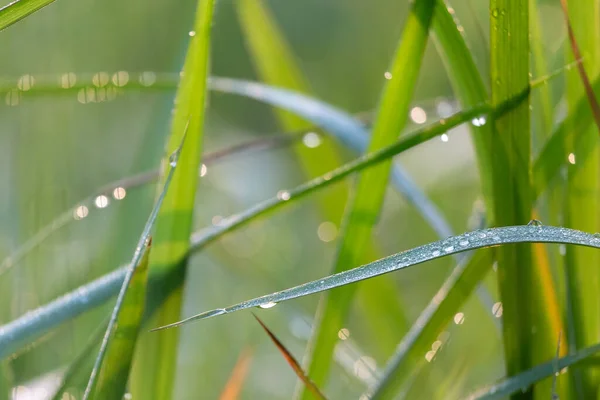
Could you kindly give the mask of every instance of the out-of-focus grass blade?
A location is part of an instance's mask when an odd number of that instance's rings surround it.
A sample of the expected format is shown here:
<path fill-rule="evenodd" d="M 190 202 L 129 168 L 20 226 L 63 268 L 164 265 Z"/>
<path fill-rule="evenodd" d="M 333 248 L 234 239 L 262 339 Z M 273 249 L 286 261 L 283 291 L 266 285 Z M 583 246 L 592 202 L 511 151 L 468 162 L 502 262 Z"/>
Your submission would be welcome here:
<path fill-rule="evenodd" d="M 534 367 L 513 377 L 509 377 L 491 386 L 480 389 L 465 398 L 471 400 L 490 400 L 503 398 L 521 391 L 540 381 L 553 375 L 556 369 L 560 370 L 582 362 L 600 352 L 600 344 L 596 344 L 592 346 L 587 347 L 567 356 L 557 359 L 552 360 Z"/>
<path fill-rule="evenodd" d="M 2 361 L 0 364 L 0 400 L 7 400 L 11 399 L 11 394 L 13 386 L 11 380 L 12 380 L 10 367 L 7 361 Z"/>
<path fill-rule="evenodd" d="M 247 347 L 241 353 L 235 365 L 230 377 L 223 390 L 218 400 L 236 400 L 238 399 L 244 382 L 247 376 L 251 361 L 253 351 L 251 347 Z"/>
<path fill-rule="evenodd" d="M 467 251 L 481 248 L 501 245 L 523 243 L 553 243 L 572 244 L 600 249 L 600 236 L 561 227 L 530 225 L 521 225 L 478 230 L 469 232 L 408 250 L 359 267 L 341 272 L 327 277 L 274 293 L 252 299 L 229 307 L 216 309 L 204 312 L 175 323 L 153 329 L 154 331 L 177 327 L 190 322 L 231 313 L 245 309 L 267 305 L 272 306 L 277 303 L 329 290 L 387 273 L 403 269 L 442 257 Z"/>
<path fill-rule="evenodd" d="M 158 295 L 149 299 L 150 303 L 161 304 L 170 291 L 181 286 L 183 278 L 182 272 L 188 255 L 203 248 L 223 235 L 285 205 L 293 204 L 298 199 L 330 185 L 353 173 L 367 168 L 444 133 L 452 134 L 451 129 L 478 116 L 485 115 L 490 119 L 495 115 L 502 115 L 522 102 L 530 94 L 528 89 L 522 93 L 494 108 L 486 104 L 464 111 L 415 132 L 410 136 L 376 152 L 367 154 L 289 191 L 289 199 L 276 195 L 240 213 L 223 220 L 221 224 L 201 230 L 192 235 L 189 251 L 178 260 L 177 266 L 173 269 L 149 275 L 149 286 L 156 285 L 163 288 L 163 292 L 157 291 Z M 0 327 L 0 359 L 6 357 L 60 324 L 103 303 L 116 294 L 123 280 L 128 267 L 124 267 L 108 274 L 61 297 L 7 324 Z"/>
<path fill-rule="evenodd" d="M 142 258 L 136 264 L 131 276 L 126 277 L 122 291 L 123 297 L 119 296 L 113 316 L 110 321 L 84 395 L 84 399 L 120 399 L 125 393 L 130 369 L 144 310 L 148 272 L 148 264 L 152 238 L 148 236 Z M 156 205 L 160 207 L 160 202 Z"/>
<path fill-rule="evenodd" d="M 434 9 L 435 0 L 417 0 L 411 6 L 400 42 L 390 69 L 393 78 L 388 80 L 383 90 L 368 150 L 375 151 L 392 143 L 404 128 L 408 114 L 408 109 L 412 98 L 429 33 L 429 29 Z M 339 243 L 334 272 L 339 273 L 360 264 L 361 257 L 370 239 L 373 227 L 377 220 L 383 204 L 384 196 L 390 174 L 392 159 L 364 173 L 359 177 L 355 187 L 355 194 L 349 203 Z M 347 287 L 330 292 L 321 298 L 316 316 L 312 335 L 306 356 L 308 373 L 318 387 L 326 384 L 338 331 L 342 328 L 355 291 L 355 287 Z M 300 398 L 309 399 L 309 392 L 303 387 Z"/>
<path fill-rule="evenodd" d="M 253 82 L 223 78 L 211 78 L 211 89 L 218 91 L 246 96 L 294 112 L 330 133 L 348 147 L 363 154 L 367 149 L 369 144 L 369 137 L 365 128 L 351 115 L 331 105 L 298 93 Z M 401 195 L 412 205 L 413 205 L 436 232 L 440 236 L 445 237 L 451 235 L 451 229 L 442 214 L 431 200 L 420 190 L 411 177 L 399 164 L 395 163 L 392 170 L 392 182 Z"/>
<path fill-rule="evenodd" d="M 16 0 L 1 8 L 0 9 L 0 31 L 23 19 L 29 15 L 54 2 L 56 0 Z"/>
<path fill-rule="evenodd" d="M 532 117 L 535 129 L 533 130 L 532 141 L 534 150 L 539 149 L 546 141 L 552 131 L 554 116 L 551 93 L 549 85 L 544 85 L 532 98 L 536 112 L 532 113 Z M 544 51 L 541 21 L 541 16 L 538 9 L 537 0 L 528 0 L 530 9 L 531 50 L 533 65 L 533 70 L 536 76 L 545 76 L 548 72 L 547 63 Z"/>
<path fill-rule="evenodd" d="M 560 0 L 566 23 L 571 52 L 575 59 L 583 59 L 577 65 L 579 77 L 573 74 L 567 76 L 567 104 L 569 108 L 576 107 L 580 99 L 587 98 L 586 114 L 595 121 L 596 127 L 590 124 L 587 128 L 577 133 L 578 139 L 573 138 L 565 144 L 568 152 L 567 175 L 566 181 L 567 194 L 564 209 L 564 224 L 569 227 L 591 231 L 597 231 L 600 223 L 599 197 L 600 193 L 600 142 L 598 134 L 600 129 L 600 108 L 590 83 L 590 78 L 597 79 L 600 72 L 600 0 L 570 0 L 568 10 L 566 1 Z M 565 258 L 566 305 L 570 350 L 580 349 L 600 342 L 600 305 L 598 301 L 598 289 L 600 285 L 600 271 L 596 268 L 589 268 L 590 265 L 600 265 L 600 254 L 595 251 L 586 251 L 581 249 L 567 248 Z M 582 370 L 575 370 L 570 374 L 574 388 L 580 398 L 597 397 L 600 380 L 600 372 L 592 368 Z M 584 161 L 575 149 L 578 141 L 590 143 L 589 154 Z M 566 129 L 573 130 L 574 126 L 569 123 Z M 566 56 L 571 60 L 571 53 Z M 573 164 L 580 164 L 577 168 Z"/>
<path fill-rule="evenodd" d="M 372 390 L 369 398 L 374 399 L 393 398 L 398 388 L 402 387 L 417 370 L 421 368 L 425 360 L 423 356 L 442 329 L 446 326 L 456 312 L 456 308 L 463 304 L 491 267 L 493 260 L 491 252 L 487 250 L 477 251 L 473 257 L 463 259 L 452 271 L 450 275 L 402 340 L 393 356 L 387 363 L 382 378 Z"/>
<path fill-rule="evenodd" d="M 590 15 L 590 19 L 585 21 L 583 25 L 581 20 L 577 19 L 578 27 L 583 30 L 586 30 L 589 35 L 584 46 L 587 56 L 592 59 L 587 61 L 591 66 L 596 66 L 600 52 L 595 51 L 595 46 L 589 46 L 590 43 L 596 44 L 600 35 L 597 25 L 598 13 L 594 14 L 595 11 L 600 11 L 600 7 L 598 2 L 592 2 L 592 7 L 591 11 L 589 1 L 572 1 L 573 11 L 579 18 L 583 16 L 582 12 Z M 578 63 L 577 66 L 582 83 L 598 130 L 600 131 L 600 106 L 596 98 L 587 73 L 583 63 Z M 561 5 L 565 18 L 571 49 L 576 60 L 582 59 L 582 55 L 578 45 L 578 40 L 576 40 L 574 30 L 569 18 L 569 12 L 566 0 L 561 0 Z"/>
<path fill-rule="evenodd" d="M 594 151 L 598 143 L 598 137 L 594 135 L 586 135 L 581 133 L 588 130 L 593 121 L 587 98 L 581 96 L 575 104 L 570 105 L 571 111 L 564 121 L 558 125 L 535 161 L 533 168 L 533 183 L 536 197 L 538 196 L 548 187 L 548 183 L 558 176 L 560 169 L 568 163 L 570 152 L 567 148 L 567 143 L 572 143 L 573 147 L 572 151 L 575 156 L 575 164 L 571 164 L 570 168 L 577 170 L 587 163 L 588 157 L 593 157 Z M 600 90 L 600 79 L 596 79 L 593 84 L 594 91 Z"/>
<path fill-rule="evenodd" d="M 53 400 L 63 400 L 63 394 L 69 387 L 85 387 L 85 385 L 93 368 L 94 362 L 94 356 L 99 348 L 108 325 L 109 319 L 108 319 L 100 325 L 95 332 L 93 332 L 85 346 L 71 363 L 66 371 L 63 375 L 59 386 L 50 398 Z M 86 381 L 82 381 L 83 377 L 81 376 L 86 373 L 85 377 Z"/>
<path fill-rule="evenodd" d="M 201 155 L 209 63 L 211 30 L 215 0 L 198 0 L 194 25 L 183 69 L 183 76 L 175 98 L 175 106 L 167 148 L 167 155 L 180 144 L 184 125 L 189 123 L 185 146 L 182 150 L 179 167 L 160 213 L 154 238 L 154 247 L 149 267 L 150 276 L 158 276 L 178 268 L 178 264 L 183 263 L 183 276 L 185 273 L 185 258 L 189 251 L 189 237 L 191 233 L 198 172 L 201 164 Z M 161 337 L 142 334 L 135 355 L 130 382 L 130 387 L 133 398 L 148 400 L 168 400 L 172 398 L 176 369 L 179 336 L 177 331 Z M 177 318 L 181 311 L 183 287 L 180 285 L 164 296 L 164 302 L 150 319 L 150 325 Z M 153 287 L 148 296 L 154 298 L 165 295 L 165 287 Z"/>
<path fill-rule="evenodd" d="M 297 63 L 292 51 L 274 17 L 263 0 L 236 0 L 237 13 L 252 60 L 261 79 L 272 86 L 290 89 L 300 93 L 313 94 Z M 375 303 L 370 313 L 366 314 L 366 325 L 372 327 L 374 321 L 384 319 L 388 321 L 388 329 L 375 333 L 380 336 L 379 343 L 386 353 L 394 347 L 385 345 L 396 340 L 398 332 L 406 329 L 407 321 L 394 282 L 383 279 L 375 285 L 364 285 L 359 293 L 360 304 Z M 325 141 L 315 148 L 300 146 L 296 147 L 297 156 L 307 176 L 312 177 L 333 169 L 342 164 L 341 159 L 338 154 L 335 142 Z M 333 186 L 327 196 L 320 198 L 321 217 L 339 226 L 347 198 L 347 183 Z M 289 130 L 307 128 L 307 119 L 300 113 L 278 107 L 277 115 L 283 128 Z M 365 250 L 362 261 L 366 262 L 379 258 L 380 253 L 372 241 Z M 437 218 L 436 222 L 445 228 L 449 226 L 434 205 L 429 214 Z M 420 199 L 424 209 L 428 205 L 433 203 L 423 194 Z M 408 174 L 400 175 L 402 182 L 413 183 Z M 416 195 L 422 194 L 417 186 L 413 184 Z M 366 147 L 367 140 L 365 131 L 365 146 L 358 151 L 363 152 Z M 359 124 L 352 121 L 359 129 Z"/>
<path fill-rule="evenodd" d="M 325 397 L 319 389 L 305 373 L 299 363 L 284 345 L 258 317 L 254 315 L 255 318 L 281 353 L 287 362 L 292 368 L 294 372 L 313 396 L 319 399 L 326 399 Z"/>

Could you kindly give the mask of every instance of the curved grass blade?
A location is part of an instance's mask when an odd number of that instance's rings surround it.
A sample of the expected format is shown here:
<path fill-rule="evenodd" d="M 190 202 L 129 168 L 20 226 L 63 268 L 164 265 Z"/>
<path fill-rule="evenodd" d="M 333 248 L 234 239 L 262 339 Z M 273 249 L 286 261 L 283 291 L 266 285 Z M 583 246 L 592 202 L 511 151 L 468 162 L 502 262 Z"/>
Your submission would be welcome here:
<path fill-rule="evenodd" d="M 16 0 L 1 8 L 0 9 L 0 31 L 1 31 L 21 20 L 33 13 L 50 4 L 56 0 Z"/>
<path fill-rule="evenodd" d="M 150 277 L 178 269 L 182 265 L 182 281 L 186 268 L 186 256 L 189 252 L 189 237 L 191 233 L 197 186 L 198 172 L 201 166 L 202 143 L 207 99 L 207 81 L 209 66 L 211 31 L 216 0 L 197 0 L 193 31 L 185 59 L 181 81 L 175 99 L 175 105 L 166 155 L 181 142 L 181 128 L 189 118 L 189 134 L 181 155 L 181 166 L 174 177 L 172 188 L 167 195 L 159 216 L 154 237 L 155 243 L 149 267 Z M 179 337 L 178 332 L 162 337 L 151 336 L 144 332 L 140 336 L 134 359 L 130 382 L 130 388 L 133 398 L 148 400 L 168 400 L 172 398 L 176 372 Z M 183 286 L 179 285 L 166 295 L 163 287 L 153 287 L 148 297 L 157 297 L 165 294 L 164 301 L 149 319 L 151 324 L 170 320 L 180 315 L 183 299 Z"/>
<path fill-rule="evenodd" d="M 442 257 L 471 250 L 487 247 L 509 244 L 526 243 L 553 243 L 570 244 L 600 249 L 600 235 L 595 235 L 571 229 L 551 226 L 522 225 L 478 230 L 455 236 L 411 249 L 368 264 L 278 292 L 262 296 L 227 307 L 207 311 L 165 326 L 155 328 L 151 331 L 157 331 L 180 326 L 190 322 L 230 313 L 267 304 L 277 303 L 325 291 L 391 272 L 396 271 Z"/>
<path fill-rule="evenodd" d="M 556 369 L 560 370 L 582 362 L 596 355 L 600 350 L 600 343 L 577 351 L 573 354 L 538 365 L 530 369 L 515 376 L 507 378 L 491 386 L 480 389 L 465 398 L 471 400 L 486 400 L 501 399 L 523 390 L 540 381 L 553 375 Z"/>
<path fill-rule="evenodd" d="M 212 90 L 249 97 L 293 112 L 310 121 L 333 135 L 346 146 L 360 153 L 364 153 L 367 149 L 369 141 L 369 136 L 364 126 L 351 115 L 329 104 L 289 90 L 264 85 L 254 82 L 224 78 L 212 77 L 210 83 Z M 452 234 L 451 228 L 435 204 L 419 189 L 410 176 L 399 164 L 395 163 L 392 170 L 392 182 L 401 195 L 413 206 L 414 206 L 428 223 L 440 236 L 445 237 Z"/>
<path fill-rule="evenodd" d="M 114 307 L 99 351 L 84 394 L 84 399 L 97 398 L 106 390 L 104 379 L 114 374 L 122 377 L 125 373 L 125 379 L 122 383 L 123 390 L 126 381 L 140 323 L 143 311 L 148 264 L 148 255 L 151 243 L 150 233 L 153 228 L 169 189 L 186 136 L 188 125 L 186 125 L 181 141 L 178 147 L 169 158 L 170 167 L 161 192 L 143 230 L 126 273 Z M 129 349 L 129 355 L 122 358 L 120 354 L 123 350 L 121 340 L 125 338 L 125 348 Z M 129 289 L 133 289 L 132 295 L 127 296 Z M 121 327 L 125 329 L 124 333 L 119 331 Z M 105 365 L 105 356 L 107 361 Z"/>
<path fill-rule="evenodd" d="M 486 104 L 458 113 L 437 123 L 419 130 L 412 135 L 376 152 L 367 154 L 344 165 L 337 169 L 312 180 L 289 191 L 290 197 L 284 199 L 276 195 L 240 213 L 224 219 L 220 225 L 200 230 L 192 235 L 189 251 L 178 260 L 177 268 L 167 271 L 150 272 L 149 285 L 154 283 L 161 288 L 158 292 L 166 294 L 170 293 L 165 287 L 172 289 L 180 286 L 183 278 L 181 271 L 188 256 L 216 240 L 225 234 L 244 225 L 265 214 L 285 205 L 292 204 L 298 199 L 330 185 L 353 173 L 367 168 L 444 133 L 452 134 L 451 129 L 476 117 L 484 114 L 490 118 L 494 115 L 501 115 L 516 106 L 528 96 L 529 89 L 495 108 Z M 117 293 L 128 268 L 124 267 L 95 280 L 7 324 L 0 327 L 0 359 L 12 354 L 18 349 L 40 337 L 43 333 L 80 314 L 105 302 Z M 170 287 L 164 282 L 170 279 L 174 279 Z M 155 301 L 164 301 L 162 297 L 156 296 Z"/>
<path fill-rule="evenodd" d="M 368 149 L 374 151 L 393 143 L 405 127 L 411 99 L 414 92 L 429 33 L 429 29 L 433 14 L 435 0 L 416 0 L 411 6 L 390 70 L 391 74 L 397 78 L 388 80 L 382 92 Z M 381 211 L 393 161 L 390 159 L 359 176 L 354 188 L 355 192 L 347 207 L 344 224 L 338 244 L 336 259 L 333 270 L 335 274 L 360 265 L 362 255 L 370 239 L 373 228 Z M 328 293 L 321 298 L 315 318 L 313 332 L 305 358 L 309 375 L 318 387 L 326 384 L 336 340 L 336 332 L 343 326 L 355 292 L 356 287 L 345 287 Z M 299 398 L 304 400 L 309 398 L 309 393 L 306 388 L 302 388 Z"/>
<path fill-rule="evenodd" d="M 101 344 L 104 334 L 108 326 L 110 315 L 97 329 L 95 332 L 93 332 L 85 346 L 71 363 L 62 377 L 61 383 L 50 398 L 53 400 L 62 400 L 64 392 L 71 387 L 84 386 L 85 384 L 78 381 L 82 372 L 87 373 L 86 380 L 93 368 L 94 362 L 93 356 L 97 353 Z"/>
<path fill-rule="evenodd" d="M 218 400 L 238 400 L 244 381 L 247 375 L 252 358 L 253 349 L 249 347 L 243 350 L 236 363 L 229 379 L 224 388 Z"/>
<path fill-rule="evenodd" d="M 304 372 L 298 362 L 284 345 L 258 317 L 253 314 L 255 318 L 281 353 L 294 372 L 302 382 L 310 393 L 319 399 L 326 399 L 326 398 L 319 389 Z"/>

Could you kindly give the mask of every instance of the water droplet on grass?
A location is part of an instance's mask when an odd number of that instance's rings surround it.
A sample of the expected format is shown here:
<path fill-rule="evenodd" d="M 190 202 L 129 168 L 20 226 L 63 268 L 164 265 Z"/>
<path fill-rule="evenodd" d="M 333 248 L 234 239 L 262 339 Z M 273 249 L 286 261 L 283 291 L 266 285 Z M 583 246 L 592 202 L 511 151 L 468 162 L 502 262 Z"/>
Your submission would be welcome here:
<path fill-rule="evenodd" d="M 272 308 L 278 304 L 275 302 L 269 302 L 265 303 L 258 306 L 263 309 L 267 309 Z"/>
<path fill-rule="evenodd" d="M 533 219 L 526 225 L 531 226 L 543 226 L 542 222 L 536 219 Z"/>

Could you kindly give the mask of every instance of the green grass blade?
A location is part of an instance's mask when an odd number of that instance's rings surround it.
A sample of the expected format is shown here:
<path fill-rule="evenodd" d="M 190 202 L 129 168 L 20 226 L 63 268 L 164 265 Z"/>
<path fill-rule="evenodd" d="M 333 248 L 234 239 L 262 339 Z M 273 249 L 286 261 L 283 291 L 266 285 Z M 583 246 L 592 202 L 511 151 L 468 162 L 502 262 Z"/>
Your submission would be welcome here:
<path fill-rule="evenodd" d="M 544 297 L 534 265 L 530 245 L 522 244 L 512 247 L 503 247 L 498 250 L 498 281 L 503 310 L 504 351 L 507 375 L 514 375 L 533 366 L 537 362 L 553 357 L 555 342 L 551 318 L 546 312 Z M 529 103 L 525 102 L 506 115 L 493 121 L 494 132 L 492 136 L 494 197 L 501 200 L 494 203 L 494 221 L 497 226 L 515 225 L 532 219 L 533 193 L 530 174 L 531 145 Z M 491 0 L 490 5 L 491 62 L 492 100 L 496 104 L 523 90 L 529 82 L 529 1 Z M 533 397 L 533 390 L 527 390 L 514 398 L 529 399 Z"/>
<path fill-rule="evenodd" d="M 125 276 L 114 307 L 99 351 L 84 394 L 84 399 L 95 398 L 102 398 L 102 394 L 107 388 L 104 380 L 122 379 L 122 389 L 124 389 L 131 362 L 139 327 L 143 313 L 151 238 L 150 233 L 158 217 L 169 189 L 178 161 L 187 132 L 187 125 L 183 132 L 183 137 L 179 145 L 169 158 L 170 167 L 164 181 L 163 187 L 146 223 Z M 120 390 L 115 381 L 115 386 L 109 382 L 108 386 Z"/>
<path fill-rule="evenodd" d="M 121 398 L 125 393 L 135 347 L 144 311 L 148 270 L 149 255 L 151 247 L 151 238 L 148 238 L 141 260 L 136 265 L 130 279 L 125 278 L 124 285 L 126 293 L 121 304 L 119 296 L 115 310 L 121 305 L 118 310 L 116 319 L 110 321 L 97 359 L 93 369 L 83 399 L 102 399 Z"/>
<path fill-rule="evenodd" d="M 537 382 L 554 375 L 556 369 L 560 370 L 574 365 L 594 356 L 596 353 L 600 352 L 600 344 L 596 344 L 592 346 L 587 347 L 567 356 L 558 359 L 554 359 L 545 363 L 536 366 L 518 375 L 507 378 L 491 386 L 480 389 L 467 396 L 467 400 L 489 400 L 505 398 L 522 390 L 531 386 Z"/>
<path fill-rule="evenodd" d="M 600 188 L 600 150 L 598 138 L 598 127 L 591 124 L 577 133 L 578 138 L 565 143 L 572 156 L 567 164 L 567 191 L 564 220 L 565 226 L 594 232 L 599 230 L 600 218 L 599 202 Z M 598 252 L 579 249 L 567 248 L 564 267 L 566 272 L 567 318 L 572 338 L 568 337 L 571 352 L 600 342 L 600 306 L 598 302 L 598 288 L 600 284 L 600 271 L 589 266 L 600 265 L 600 256 Z M 569 49 L 568 59 L 579 58 L 579 48 L 583 57 L 583 63 L 578 64 L 580 76 L 573 74 L 567 76 L 567 104 L 570 109 L 576 108 L 581 99 L 587 99 L 588 105 L 585 111 L 588 119 L 596 116 L 598 106 L 589 83 L 588 77 L 596 81 L 600 72 L 600 50 L 598 46 L 600 38 L 600 0 L 576 0 L 569 1 L 568 16 L 565 3 L 563 3 L 571 45 Z M 573 385 L 584 399 L 596 397 L 600 383 L 600 372 L 592 368 L 581 371 L 572 371 Z M 589 154 L 584 160 L 575 149 L 580 142 L 589 143 Z M 566 129 L 575 130 L 574 124 L 568 124 Z"/>
<path fill-rule="evenodd" d="M 434 42 L 443 61 L 455 94 L 464 107 L 469 107 L 487 101 L 488 97 L 485 85 L 462 33 L 463 28 L 458 21 L 453 9 L 441 0 L 437 0 L 436 9 L 432 25 L 432 30 Z M 471 126 L 473 144 L 475 148 L 483 194 L 487 207 L 489 219 L 493 219 L 491 211 L 493 207 L 493 183 L 491 175 L 492 165 L 491 166 L 492 152 L 491 143 L 492 127 L 488 122 L 477 126 Z"/>
<path fill-rule="evenodd" d="M 570 244 L 600 249 L 600 236 L 566 228 L 547 226 L 530 225 L 512 226 L 477 230 L 414 248 L 382 259 L 374 262 L 294 287 L 252 299 L 224 308 L 210 310 L 171 324 L 153 329 L 155 331 L 177 327 L 191 322 L 231 313 L 246 309 L 268 305 L 271 306 L 278 303 L 334 289 L 377 276 L 406 268 L 442 257 L 480 248 L 510 244 L 535 243 L 555 243 Z"/>
<path fill-rule="evenodd" d="M 435 0 L 416 0 L 410 10 L 403 34 L 390 70 L 393 77 L 384 87 L 374 125 L 369 151 L 374 151 L 394 142 L 397 136 L 404 128 L 429 33 L 429 29 L 434 9 Z M 347 219 L 340 238 L 334 272 L 338 273 L 360 264 L 362 252 L 370 240 L 371 232 L 381 210 L 391 168 L 391 159 L 361 175 L 356 185 L 355 194 L 348 206 Z M 308 374 L 317 386 L 323 387 L 326 383 L 336 340 L 336 332 L 342 327 L 352 300 L 355 288 L 350 287 L 330 292 L 321 299 L 306 357 Z M 310 395 L 306 389 L 302 388 L 301 399 L 308 399 Z"/>
<path fill-rule="evenodd" d="M 533 109 L 537 111 L 532 114 L 534 125 L 532 137 L 534 151 L 538 149 L 544 144 L 551 133 L 554 121 L 554 117 L 551 92 L 549 85 L 543 85 L 532 98 Z M 547 62 L 544 50 L 540 16 L 537 3 L 537 0 L 528 0 L 530 9 L 531 50 L 533 65 L 533 70 L 536 76 L 544 76 L 548 74 Z"/>
<path fill-rule="evenodd" d="M 1 8 L 0 9 L 0 31 L 12 25 L 55 1 L 53 0 L 16 0 Z"/>
<path fill-rule="evenodd" d="M 506 113 L 522 102 L 529 95 L 529 89 L 495 108 L 486 104 L 461 112 L 430 126 L 420 129 L 410 136 L 376 152 L 365 155 L 338 168 L 293 189 L 288 191 L 290 197 L 285 199 L 276 195 L 242 212 L 223 220 L 221 224 L 199 231 L 192 235 L 189 251 L 178 261 L 177 268 L 169 271 L 150 272 L 149 285 L 156 285 L 162 288 L 151 300 L 160 303 L 169 292 L 168 288 L 173 289 L 180 286 L 183 278 L 182 270 L 187 256 L 194 251 L 198 251 L 227 233 L 247 224 L 257 218 L 284 206 L 294 204 L 296 200 L 329 186 L 355 172 L 360 171 L 445 133 L 452 134 L 451 129 L 478 116 L 485 115 L 489 118 Z M 36 309 L 14 321 L 0 327 L 0 359 L 13 353 L 23 346 L 37 339 L 45 332 L 74 317 L 103 303 L 117 293 L 127 269 L 126 267 L 110 273 L 46 305 Z M 172 279 L 171 286 L 166 285 Z"/>
<path fill-rule="evenodd" d="M 475 253 L 473 257 L 463 259 L 452 271 L 450 275 L 411 328 L 401 341 L 395 353 L 386 366 L 382 378 L 372 390 L 371 399 L 380 399 L 393 398 L 397 391 L 403 384 L 407 383 L 409 378 L 425 364 L 423 356 L 436 338 L 455 314 L 458 307 L 466 301 L 472 292 L 492 266 L 493 260 L 491 252 L 483 250 Z"/>
<path fill-rule="evenodd" d="M 569 115 L 558 125 L 538 156 L 533 167 L 533 183 L 536 197 L 540 195 L 548 186 L 550 182 L 558 176 L 560 169 L 570 163 L 568 162 L 570 152 L 567 148 L 567 143 L 572 143 L 574 147 L 572 151 L 576 156 L 576 163 L 568 167 L 576 171 L 587 164 L 589 157 L 593 157 L 594 151 L 597 145 L 597 137 L 591 135 L 581 134 L 589 130 L 593 121 L 589 106 L 589 101 L 584 97 L 580 97 L 575 105 L 571 102 Z M 594 91 L 600 91 L 600 79 L 596 78 L 593 84 Z"/>
<path fill-rule="evenodd" d="M 193 213 L 197 184 L 197 177 L 201 162 L 201 155 L 209 63 L 211 30 L 215 0 L 198 0 L 194 25 L 183 69 L 183 76 L 175 98 L 175 107 L 167 149 L 167 155 L 181 143 L 183 128 L 189 122 L 189 130 L 186 136 L 186 145 L 182 150 L 179 168 L 173 179 L 172 187 L 167 195 L 157 222 L 157 227 L 154 237 L 154 246 L 149 267 L 150 276 L 157 275 L 176 269 L 189 251 L 189 237 L 192 227 Z M 160 337 L 141 334 L 135 356 L 130 385 L 132 397 L 148 400 L 158 399 L 167 400 L 172 398 L 176 371 L 177 353 L 179 338 L 177 331 L 172 334 Z M 167 295 L 164 302 L 151 318 L 151 323 L 160 323 L 180 316 L 183 288 L 180 286 Z M 149 296 L 158 296 L 162 288 L 156 293 L 149 290 Z"/>

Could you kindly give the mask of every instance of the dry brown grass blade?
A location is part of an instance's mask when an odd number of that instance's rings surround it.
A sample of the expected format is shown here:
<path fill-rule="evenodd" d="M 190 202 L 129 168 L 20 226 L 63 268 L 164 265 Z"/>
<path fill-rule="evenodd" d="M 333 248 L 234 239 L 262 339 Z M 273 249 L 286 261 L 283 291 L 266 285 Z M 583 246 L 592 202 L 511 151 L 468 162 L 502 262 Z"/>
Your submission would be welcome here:
<path fill-rule="evenodd" d="M 285 359 L 292 368 L 298 377 L 306 386 L 309 391 L 318 399 L 326 400 L 326 398 L 319 389 L 310 379 L 304 372 L 298 362 L 288 350 L 261 320 L 253 313 L 253 315 L 257 321 L 265 331 L 270 338 L 284 357 Z"/>
<path fill-rule="evenodd" d="M 238 400 L 242 388 L 249 369 L 253 354 L 253 348 L 248 345 L 241 353 L 223 390 L 218 400 Z"/>
<path fill-rule="evenodd" d="M 600 107 L 596 98 L 591 84 L 582 62 L 579 62 L 577 66 L 586 94 L 590 104 L 596 125 L 600 134 Z M 570 43 L 575 60 L 581 60 L 582 58 L 581 52 L 577 43 L 572 26 L 570 22 L 568 10 L 567 0 L 561 0 L 561 5 L 565 19 Z"/>

